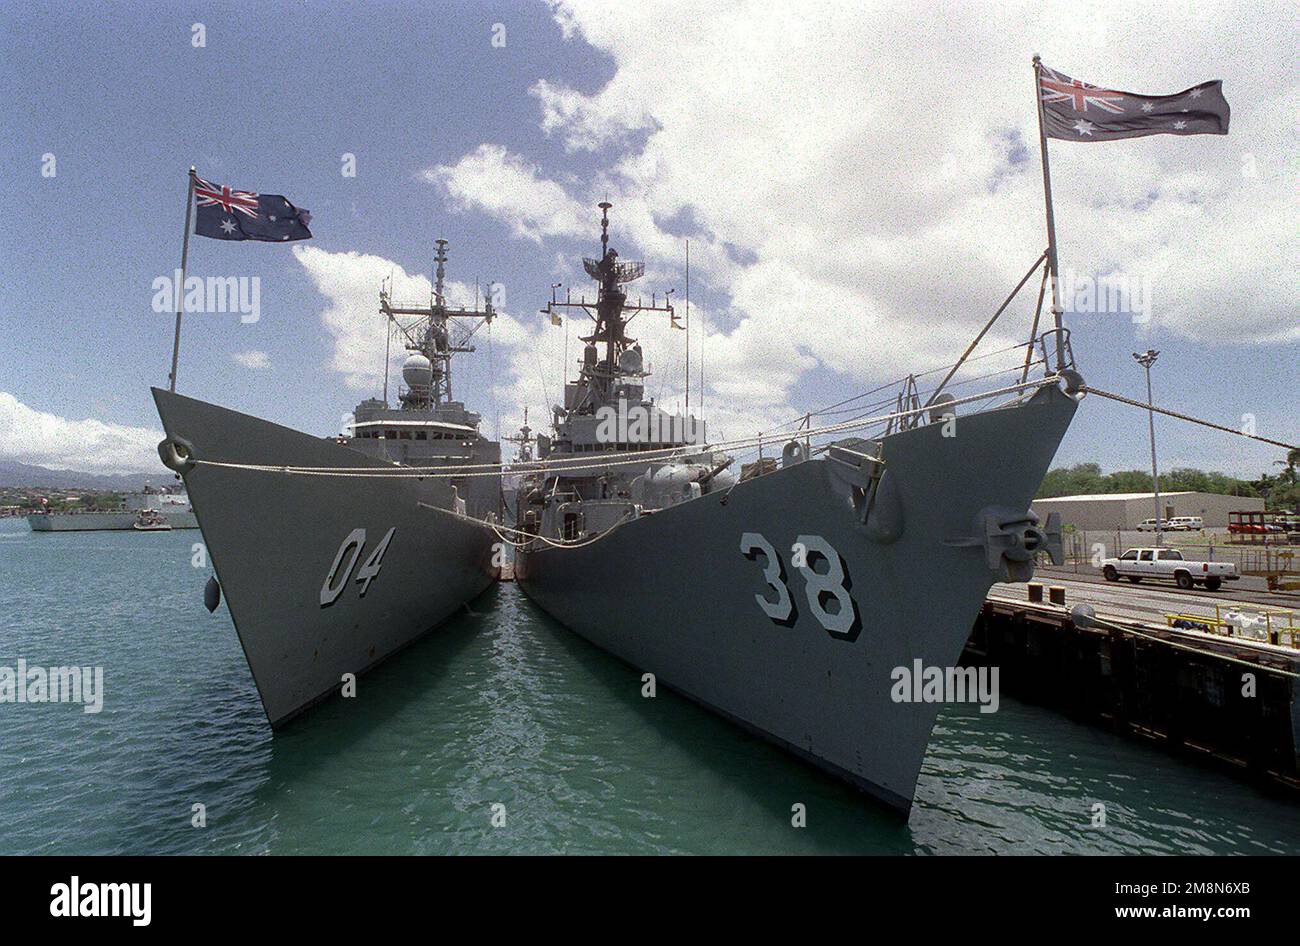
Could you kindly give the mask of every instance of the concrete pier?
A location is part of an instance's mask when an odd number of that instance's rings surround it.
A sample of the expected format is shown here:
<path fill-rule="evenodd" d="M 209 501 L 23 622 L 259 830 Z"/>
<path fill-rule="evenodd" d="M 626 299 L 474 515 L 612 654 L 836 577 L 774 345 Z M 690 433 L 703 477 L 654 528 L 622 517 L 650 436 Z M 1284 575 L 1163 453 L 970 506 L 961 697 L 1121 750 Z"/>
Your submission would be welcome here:
<path fill-rule="evenodd" d="M 1063 605 L 1043 601 L 1036 589 L 1024 584 L 995 584 L 977 620 L 963 657 L 964 663 L 997 665 L 1005 694 L 1059 710 L 1070 717 L 1153 743 L 1176 754 L 1200 758 L 1230 769 L 1254 781 L 1300 795 L 1300 648 L 1278 644 L 1168 626 L 1167 613 L 1215 618 L 1215 605 L 1299 609 L 1293 595 L 1251 595 L 1247 602 L 1240 595 L 1187 592 L 1146 582 L 1139 586 L 1070 579 L 1045 572 L 1041 582 L 1065 593 Z M 1070 611 L 1077 604 L 1089 604 L 1104 623 L 1090 627 L 1076 626 Z"/>

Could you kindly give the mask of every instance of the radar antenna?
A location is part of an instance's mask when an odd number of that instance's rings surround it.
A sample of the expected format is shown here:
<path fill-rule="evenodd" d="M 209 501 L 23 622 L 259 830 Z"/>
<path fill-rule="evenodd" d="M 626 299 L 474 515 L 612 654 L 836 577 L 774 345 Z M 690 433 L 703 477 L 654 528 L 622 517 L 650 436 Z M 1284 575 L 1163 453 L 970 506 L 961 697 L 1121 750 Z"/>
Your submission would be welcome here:
<path fill-rule="evenodd" d="M 624 376 L 644 377 L 647 373 L 640 370 L 640 357 L 625 361 L 619 357 L 637 342 L 626 334 L 626 326 L 640 312 L 665 312 L 674 319 L 674 310 L 666 295 L 664 304 L 660 305 L 654 295 L 649 306 L 640 301 L 630 303 L 622 286 L 643 276 L 645 271 L 644 262 L 619 261 L 617 250 L 609 247 L 609 211 L 613 205 L 606 200 L 597 205 L 601 211 L 601 255 L 599 259 L 583 258 L 584 271 L 599 284 L 595 302 L 586 301 L 585 296 L 575 301 L 569 292 L 563 301 L 557 299 L 553 289 L 552 298 L 542 312 L 557 321 L 561 309 L 580 309 L 594 322 L 592 333 L 580 338 L 590 346 L 603 345 L 605 350 L 597 362 L 583 364 L 579 381 L 595 396 L 586 402 L 592 408 L 612 401 L 615 386 Z"/>
<path fill-rule="evenodd" d="M 481 308 L 448 307 L 445 297 L 445 271 L 447 239 L 436 240 L 434 289 L 428 305 L 393 301 L 391 280 L 387 289 L 380 289 L 379 310 L 404 337 L 406 349 L 414 354 L 407 364 L 414 368 L 414 376 L 422 377 L 425 369 L 414 356 L 421 356 L 428 361 L 428 383 L 408 383 L 408 389 L 400 394 L 403 410 L 428 410 L 452 399 L 451 362 L 454 354 L 476 351 L 470 340 L 482 325 L 490 323 L 496 313 L 489 298 Z"/>
<path fill-rule="evenodd" d="M 516 444 L 518 448 L 515 459 L 515 463 L 529 463 L 533 461 L 533 430 L 528 423 L 528 407 L 525 405 L 523 424 L 517 434 L 500 438 L 504 441 Z"/>

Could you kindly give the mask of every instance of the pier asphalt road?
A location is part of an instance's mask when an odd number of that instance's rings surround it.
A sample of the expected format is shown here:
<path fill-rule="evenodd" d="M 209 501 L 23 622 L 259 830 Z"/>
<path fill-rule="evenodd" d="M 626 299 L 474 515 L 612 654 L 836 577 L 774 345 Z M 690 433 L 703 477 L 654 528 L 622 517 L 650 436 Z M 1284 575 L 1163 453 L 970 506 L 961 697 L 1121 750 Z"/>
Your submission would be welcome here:
<path fill-rule="evenodd" d="M 1046 586 L 1057 585 L 1066 588 L 1066 608 L 1081 603 L 1091 604 L 1101 615 L 1139 620 L 1164 625 L 1166 612 L 1197 614 L 1214 617 L 1216 605 L 1264 606 L 1295 611 L 1300 624 L 1300 593 L 1269 593 L 1263 579 L 1249 577 L 1227 583 L 1217 592 L 1211 593 L 1200 587 L 1187 591 L 1178 588 L 1171 582 L 1145 580 L 1138 584 L 1122 581 L 1114 583 L 1106 582 L 1096 570 L 1080 570 L 1040 567 L 1034 580 Z M 1010 601 L 1027 601 L 1027 583 L 998 583 L 991 588 L 989 598 Z"/>

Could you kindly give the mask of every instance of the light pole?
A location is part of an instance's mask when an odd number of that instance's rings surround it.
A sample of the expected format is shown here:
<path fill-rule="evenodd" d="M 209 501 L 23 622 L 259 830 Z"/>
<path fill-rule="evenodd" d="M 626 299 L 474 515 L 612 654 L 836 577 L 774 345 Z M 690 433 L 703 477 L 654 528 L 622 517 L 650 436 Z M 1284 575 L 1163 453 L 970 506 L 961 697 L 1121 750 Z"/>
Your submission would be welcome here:
<path fill-rule="evenodd" d="M 1145 368 L 1148 395 L 1150 444 L 1153 485 L 1153 499 L 1155 512 L 1156 545 L 1163 545 L 1162 534 L 1162 516 L 1159 490 L 1154 429 L 1154 418 L 1151 375 L 1151 367 L 1157 360 L 1159 351 L 1149 349 L 1143 353 L 1133 353 L 1133 358 Z"/>

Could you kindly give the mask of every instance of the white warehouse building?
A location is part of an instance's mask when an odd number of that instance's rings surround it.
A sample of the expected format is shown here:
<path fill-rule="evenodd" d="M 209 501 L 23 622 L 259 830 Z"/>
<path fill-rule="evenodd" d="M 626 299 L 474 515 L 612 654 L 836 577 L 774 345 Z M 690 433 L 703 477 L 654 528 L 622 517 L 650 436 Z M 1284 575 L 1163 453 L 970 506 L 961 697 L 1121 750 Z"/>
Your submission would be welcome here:
<path fill-rule="evenodd" d="M 1080 495 L 1035 499 L 1030 506 L 1043 522 L 1051 512 L 1059 512 L 1063 525 L 1073 525 L 1080 530 L 1129 530 L 1155 515 L 1152 492 Z M 1226 528 L 1230 511 L 1264 511 L 1265 504 L 1262 498 L 1250 498 L 1194 491 L 1175 491 L 1160 494 L 1163 517 L 1167 520 L 1177 516 L 1200 516 L 1205 528 Z"/>

